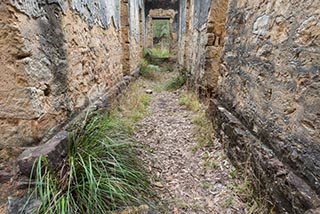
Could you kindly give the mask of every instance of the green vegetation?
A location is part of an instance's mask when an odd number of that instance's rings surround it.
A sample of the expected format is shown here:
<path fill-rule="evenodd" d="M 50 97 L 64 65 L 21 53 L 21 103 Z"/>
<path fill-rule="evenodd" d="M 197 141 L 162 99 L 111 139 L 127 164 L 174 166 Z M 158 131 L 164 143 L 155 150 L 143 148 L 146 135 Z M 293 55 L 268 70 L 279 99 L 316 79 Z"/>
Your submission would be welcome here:
<path fill-rule="evenodd" d="M 176 90 L 180 88 L 186 83 L 187 79 L 187 75 L 185 73 L 181 73 L 181 71 L 179 74 L 171 78 L 167 84 L 166 85 L 166 90 Z"/>
<path fill-rule="evenodd" d="M 169 57 L 170 37 L 170 24 L 169 19 L 154 19 L 153 22 L 153 44 L 154 48 L 151 49 L 151 53 L 154 58 L 167 58 Z"/>
<path fill-rule="evenodd" d="M 143 51 L 143 55 L 144 57 L 149 63 L 157 65 L 161 65 L 162 60 L 160 59 L 164 58 L 168 58 L 170 55 L 169 49 L 167 48 L 163 49 L 163 50 L 159 48 L 144 48 Z"/>
<path fill-rule="evenodd" d="M 153 22 L 153 37 L 155 38 L 159 38 L 163 36 L 169 36 L 170 32 L 170 23 L 169 19 L 154 19 Z"/>
<path fill-rule="evenodd" d="M 212 122 L 207 118 L 205 109 L 203 107 L 194 93 L 188 93 L 181 95 L 178 101 L 179 104 L 185 106 L 189 109 L 196 113 L 193 117 L 193 123 L 195 124 L 194 131 L 197 140 L 197 144 L 193 147 L 194 152 L 195 151 L 201 148 L 208 147 L 212 146 L 214 143 L 214 135 L 215 131 Z M 213 164 L 208 164 L 211 165 Z"/>
<path fill-rule="evenodd" d="M 149 185 L 148 176 L 137 158 L 139 148 L 133 139 L 129 137 L 126 131 L 118 121 L 106 116 L 97 114 L 91 114 L 81 123 L 74 125 L 73 135 L 70 139 L 70 144 L 67 158 L 62 164 L 59 171 L 55 171 L 49 167 L 46 157 L 40 157 L 35 164 L 32 174 L 35 174 L 35 187 L 30 194 L 30 198 L 36 198 L 41 200 L 41 205 L 35 213 L 106 213 L 107 210 L 113 210 L 118 209 L 124 206 L 141 204 L 146 202 L 149 195 Z"/>
<path fill-rule="evenodd" d="M 195 151 L 201 148 L 208 147 L 210 147 L 214 145 L 214 135 L 215 131 L 212 123 L 206 116 L 205 110 L 200 110 L 193 118 L 193 122 L 195 125 L 194 132 L 196 136 L 197 140 L 197 143 L 193 148 Z"/>
<path fill-rule="evenodd" d="M 160 67 L 158 65 L 150 64 L 148 60 L 146 59 L 142 59 L 140 65 L 140 74 L 143 78 L 152 80 L 156 79 L 156 72 L 160 72 Z"/>
<path fill-rule="evenodd" d="M 119 101 L 114 103 L 113 107 L 109 113 L 112 120 L 118 121 L 121 125 L 123 127 L 127 129 L 129 134 L 133 133 L 136 123 L 145 115 L 146 111 L 151 99 L 150 95 L 140 91 L 145 81 L 141 79 L 136 81 L 129 86 L 127 93 L 123 94 Z"/>
<path fill-rule="evenodd" d="M 117 210 L 127 206 L 131 206 L 149 203 L 150 198 L 154 198 L 150 193 L 148 175 L 137 158 L 139 155 L 140 146 L 130 136 L 133 132 L 136 122 L 142 118 L 150 101 L 150 95 L 140 92 L 141 84 L 144 84 L 142 79 L 131 84 L 127 93 L 122 96 L 109 113 L 109 116 L 101 115 L 97 113 L 90 114 L 83 122 L 75 124 L 73 128 L 73 136 L 70 140 L 70 148 L 67 157 L 59 171 L 51 170 L 45 157 L 41 157 L 35 164 L 33 172 L 36 176 L 35 181 L 36 185 L 34 189 L 30 189 L 30 199 L 37 198 L 41 201 L 41 206 L 35 213 L 106 213 L 107 210 Z"/>
<path fill-rule="evenodd" d="M 235 181 L 228 185 L 230 189 L 236 192 L 237 195 L 244 201 L 245 201 L 249 209 L 248 212 L 249 214 L 260 213 L 269 213 L 269 208 L 268 207 L 269 201 L 263 196 L 265 193 L 260 191 L 254 187 L 254 179 L 258 179 L 253 176 L 254 174 L 255 173 L 245 170 L 240 172 L 233 167 L 232 166 L 229 173 L 232 178 Z"/>
<path fill-rule="evenodd" d="M 174 70 L 173 66 L 174 65 L 171 64 L 167 65 L 166 70 L 168 72 L 173 72 Z"/>
<path fill-rule="evenodd" d="M 168 58 L 170 55 L 169 49 L 166 48 L 162 50 L 158 48 L 152 48 L 151 50 L 150 48 L 152 56 L 156 58 Z"/>
<path fill-rule="evenodd" d="M 193 93 L 186 93 L 188 94 L 184 94 L 181 96 L 180 97 L 178 101 L 179 105 L 183 105 L 187 107 L 189 109 L 195 112 L 197 112 L 200 108 L 200 104 L 195 94 Z"/>

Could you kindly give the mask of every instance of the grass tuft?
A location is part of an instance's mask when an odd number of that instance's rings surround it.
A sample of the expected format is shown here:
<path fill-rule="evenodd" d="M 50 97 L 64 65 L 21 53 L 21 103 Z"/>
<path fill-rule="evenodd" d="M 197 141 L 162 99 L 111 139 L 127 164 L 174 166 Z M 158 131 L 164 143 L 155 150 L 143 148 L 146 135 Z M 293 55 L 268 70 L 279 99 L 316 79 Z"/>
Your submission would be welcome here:
<path fill-rule="evenodd" d="M 175 90 L 179 89 L 185 84 L 187 80 L 186 76 L 182 74 L 179 74 L 171 78 L 167 84 L 166 85 L 166 90 Z"/>
<path fill-rule="evenodd" d="M 126 206 L 137 205 L 147 202 L 147 198 L 151 198 L 148 191 L 150 186 L 146 172 L 136 157 L 139 157 L 139 148 L 135 141 L 129 137 L 119 122 L 103 115 L 96 114 L 92 114 L 82 123 L 76 124 L 71 138 L 68 156 L 58 172 L 50 168 L 46 157 L 41 157 L 35 162 L 33 175 L 35 174 L 36 186 L 30 193 L 30 198 L 36 198 L 41 201 L 41 205 L 36 211 L 36 213 L 106 213 L 106 211 L 115 210 Z"/>
<path fill-rule="evenodd" d="M 140 75 L 144 78 L 146 79 L 155 80 L 157 76 L 156 73 L 156 72 L 160 72 L 160 67 L 158 65 L 150 64 L 148 60 L 144 59 L 142 59 L 140 65 Z"/>
<path fill-rule="evenodd" d="M 212 147 L 214 144 L 214 139 L 215 131 L 211 121 L 207 118 L 205 110 L 199 110 L 197 114 L 193 117 L 193 122 L 195 125 L 194 132 L 196 136 L 197 142 L 197 143 L 198 144 L 194 145 L 193 150 L 196 151 L 199 149 L 207 147 Z"/>
<path fill-rule="evenodd" d="M 180 97 L 178 101 L 179 105 L 183 105 L 186 106 L 186 107 L 194 112 L 195 112 L 199 111 L 200 107 L 200 103 L 199 103 L 198 99 L 195 94 L 191 93 L 186 93 L 188 94 L 185 94 L 181 96 Z"/>
<path fill-rule="evenodd" d="M 126 129 L 129 135 L 133 133 L 136 123 L 146 114 L 148 106 L 152 97 L 148 94 L 147 94 L 140 90 L 144 84 L 144 80 L 140 79 L 130 85 L 128 91 L 123 95 L 121 97 L 118 101 L 114 103 L 114 105 L 109 113 L 111 119 L 117 121 L 121 124 L 122 127 Z"/>
<path fill-rule="evenodd" d="M 168 64 L 170 65 L 167 65 L 166 70 L 168 72 L 173 72 L 174 70 L 174 68 L 172 64 Z"/>
<path fill-rule="evenodd" d="M 163 50 L 156 48 L 152 48 L 151 51 L 152 56 L 156 58 L 168 58 L 170 54 L 169 49 L 165 49 Z"/>

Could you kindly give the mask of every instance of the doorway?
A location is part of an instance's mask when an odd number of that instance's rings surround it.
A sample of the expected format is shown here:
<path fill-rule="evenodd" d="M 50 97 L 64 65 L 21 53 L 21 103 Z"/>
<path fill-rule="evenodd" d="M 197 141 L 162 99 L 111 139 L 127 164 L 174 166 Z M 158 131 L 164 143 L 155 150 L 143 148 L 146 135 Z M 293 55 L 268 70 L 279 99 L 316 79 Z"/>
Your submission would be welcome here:
<path fill-rule="evenodd" d="M 170 54 L 171 37 L 170 36 L 170 18 L 168 17 L 153 17 L 152 19 L 153 33 L 153 42 L 152 55 L 156 56 L 160 58 L 168 58 Z"/>

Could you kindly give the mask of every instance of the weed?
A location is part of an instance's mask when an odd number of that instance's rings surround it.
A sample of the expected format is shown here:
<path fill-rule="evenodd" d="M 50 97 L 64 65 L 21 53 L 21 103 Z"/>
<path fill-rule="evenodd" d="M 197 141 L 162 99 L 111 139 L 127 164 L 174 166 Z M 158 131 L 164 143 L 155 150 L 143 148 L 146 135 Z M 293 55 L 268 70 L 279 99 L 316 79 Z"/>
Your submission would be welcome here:
<path fill-rule="evenodd" d="M 189 209 L 194 211 L 199 210 L 202 208 L 201 204 L 200 204 L 195 200 L 194 200 L 190 203 L 185 201 L 181 199 L 177 200 L 176 199 L 175 203 L 177 206 L 178 207 L 181 209 L 187 210 Z"/>
<path fill-rule="evenodd" d="M 151 48 L 152 55 L 153 57 L 160 58 L 165 58 L 169 57 L 170 53 L 169 54 L 169 49 L 165 49 L 163 50 L 155 48 L 153 48 L 152 50 Z"/>
<path fill-rule="evenodd" d="M 152 80 L 156 79 L 156 72 L 160 72 L 160 67 L 156 65 L 150 64 L 147 59 L 142 59 L 140 65 L 140 75 L 146 79 L 150 79 Z"/>
<path fill-rule="evenodd" d="M 153 49 L 145 48 L 143 50 L 143 57 L 145 61 L 146 59 L 148 63 L 151 64 L 155 65 L 160 66 L 163 60 L 163 58 L 168 58 L 169 56 L 169 50 L 167 49 L 163 50 L 154 48 Z"/>
<path fill-rule="evenodd" d="M 204 162 L 204 168 L 207 169 L 218 169 L 220 165 L 218 161 L 216 160 L 209 160 L 211 159 L 207 160 Z"/>
<path fill-rule="evenodd" d="M 205 190 L 210 188 L 212 184 L 210 181 L 204 181 L 201 186 L 202 186 L 203 190 L 204 188 Z"/>
<path fill-rule="evenodd" d="M 268 201 L 260 195 L 257 195 L 254 191 L 253 181 L 252 180 L 253 178 L 249 175 L 238 173 L 239 172 L 235 169 L 230 169 L 232 170 L 229 172 L 230 176 L 235 180 L 230 185 L 229 183 L 229 188 L 235 192 L 243 201 L 245 201 L 248 207 L 249 208 L 247 213 L 251 214 L 258 213 L 269 213 L 268 205 Z"/>
<path fill-rule="evenodd" d="M 145 93 L 141 93 L 141 84 L 143 84 L 143 80 L 140 79 L 130 85 L 127 93 L 121 96 L 121 97 L 114 105 L 111 109 L 109 113 L 111 119 L 119 122 L 122 126 L 122 127 L 126 128 L 129 134 L 133 133 L 136 123 L 146 114 L 147 106 L 150 104 L 151 96 Z"/>
<path fill-rule="evenodd" d="M 224 209 L 229 208 L 231 207 L 233 203 L 233 199 L 231 198 L 227 198 L 222 205 L 222 206 Z"/>
<path fill-rule="evenodd" d="M 179 105 L 183 105 L 187 107 L 189 109 L 195 112 L 197 112 L 200 108 L 200 104 L 195 94 L 191 93 L 187 93 L 189 94 L 185 94 L 180 97 L 178 101 Z"/>
<path fill-rule="evenodd" d="M 171 78 L 167 84 L 166 85 L 166 90 L 176 90 L 180 88 L 185 84 L 187 79 L 185 75 L 179 74 Z"/>
<path fill-rule="evenodd" d="M 36 184 L 35 188 L 30 194 L 30 198 L 37 198 L 41 201 L 41 205 L 35 213 L 104 213 L 108 210 L 114 210 L 124 206 L 140 204 L 141 202 L 145 203 L 150 185 L 147 174 L 137 158 L 139 148 L 135 141 L 128 136 L 119 122 L 102 115 L 91 115 L 84 123 L 77 124 L 69 143 L 68 156 L 58 172 L 50 168 L 46 157 L 41 157 L 35 162 L 34 169 Z"/>
<path fill-rule="evenodd" d="M 166 67 L 166 71 L 169 72 L 173 72 L 174 70 L 173 66 L 174 65 L 170 64 Z"/>
<path fill-rule="evenodd" d="M 205 109 L 201 111 L 197 111 L 199 112 L 193 117 L 193 122 L 195 125 L 194 132 L 196 136 L 197 142 L 197 144 L 193 146 L 192 150 L 195 151 L 201 148 L 205 147 L 209 147 L 213 145 L 214 143 L 214 138 L 213 136 L 215 132 L 214 128 L 211 121 L 206 117 Z"/>

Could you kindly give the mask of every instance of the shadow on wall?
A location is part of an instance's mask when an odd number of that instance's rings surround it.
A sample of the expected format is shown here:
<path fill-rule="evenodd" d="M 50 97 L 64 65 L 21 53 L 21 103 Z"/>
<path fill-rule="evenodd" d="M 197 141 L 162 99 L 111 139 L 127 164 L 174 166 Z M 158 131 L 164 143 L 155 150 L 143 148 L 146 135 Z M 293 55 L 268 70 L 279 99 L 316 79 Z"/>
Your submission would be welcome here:
<path fill-rule="evenodd" d="M 41 30 L 40 41 L 41 49 L 48 60 L 50 64 L 46 66 L 48 66 L 52 73 L 53 77 L 46 90 L 45 91 L 45 96 L 51 95 L 60 99 L 58 108 L 60 108 L 55 110 L 61 110 L 61 108 L 66 108 L 67 104 L 69 103 L 68 94 L 67 67 L 67 55 L 66 51 L 64 47 L 65 40 L 62 28 L 62 24 L 61 15 L 62 11 L 60 6 L 57 4 L 47 4 L 43 6 L 46 15 L 39 19 L 38 23 Z"/>

